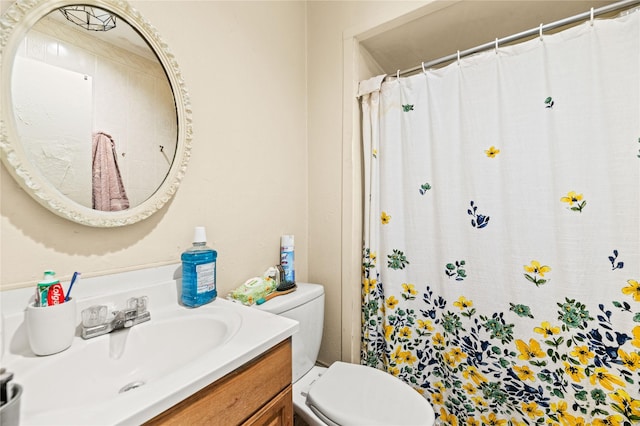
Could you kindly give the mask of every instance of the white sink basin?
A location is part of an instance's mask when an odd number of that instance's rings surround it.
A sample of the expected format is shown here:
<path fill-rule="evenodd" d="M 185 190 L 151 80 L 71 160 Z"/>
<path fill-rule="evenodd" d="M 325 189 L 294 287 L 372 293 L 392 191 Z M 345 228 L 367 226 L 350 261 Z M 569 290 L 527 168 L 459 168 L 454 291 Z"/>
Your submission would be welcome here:
<path fill-rule="evenodd" d="M 58 354 L 40 357 L 33 354 L 28 345 L 23 311 L 34 291 L 29 288 L 2 293 L 1 303 L 3 327 L 1 365 L 14 374 L 14 382 L 23 386 L 19 425 L 93 425 L 142 424 L 258 356 L 297 331 L 297 322 L 219 298 L 210 304 L 192 310 L 178 304 L 175 265 L 157 268 L 148 280 L 140 271 L 84 280 L 77 290 L 78 324 L 81 310 L 95 304 L 114 304 L 121 307 L 128 297 L 146 295 L 149 299 L 150 321 L 84 341 L 78 332 L 70 348 Z M 158 283 L 158 277 L 170 276 Z"/>
<path fill-rule="evenodd" d="M 151 321 L 133 327 L 90 339 L 85 342 L 79 341 L 69 350 L 56 355 L 39 359 L 39 363 L 19 378 L 20 382 L 28 391 L 29 397 L 23 406 L 23 413 L 27 416 L 32 413 L 55 410 L 64 407 L 70 408 L 85 407 L 93 403 L 110 400 L 125 392 L 132 392 L 174 372 L 227 342 L 240 328 L 242 321 L 239 313 L 227 308 L 220 308 L 206 312 L 182 309 L 160 319 L 152 317 Z M 55 390 L 73 378 L 73 386 L 65 387 L 64 393 Z"/>

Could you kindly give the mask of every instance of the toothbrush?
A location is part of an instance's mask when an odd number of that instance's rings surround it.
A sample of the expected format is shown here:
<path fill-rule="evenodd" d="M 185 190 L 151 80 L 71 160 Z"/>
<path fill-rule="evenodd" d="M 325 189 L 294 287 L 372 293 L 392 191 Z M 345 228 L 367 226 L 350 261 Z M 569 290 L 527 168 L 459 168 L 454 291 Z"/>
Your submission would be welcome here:
<path fill-rule="evenodd" d="M 255 302 L 258 306 L 273 298 L 279 296 L 287 294 L 292 292 L 296 290 L 297 286 L 294 284 L 290 287 L 284 290 L 277 290 L 259 299 Z"/>
<path fill-rule="evenodd" d="M 81 273 L 75 271 L 71 280 L 70 285 L 65 298 L 65 302 L 69 301 L 71 291 L 76 280 L 80 278 Z"/>

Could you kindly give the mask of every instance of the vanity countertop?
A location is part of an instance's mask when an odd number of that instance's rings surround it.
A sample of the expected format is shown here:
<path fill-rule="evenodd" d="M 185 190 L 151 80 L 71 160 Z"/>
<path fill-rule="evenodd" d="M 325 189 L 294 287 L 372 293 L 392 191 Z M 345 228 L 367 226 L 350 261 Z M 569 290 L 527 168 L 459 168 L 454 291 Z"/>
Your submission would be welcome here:
<path fill-rule="evenodd" d="M 298 331 L 298 322 L 220 298 L 199 308 L 186 308 L 178 303 L 180 265 L 169 265 L 156 268 L 82 280 L 73 290 L 77 303 L 78 325 L 82 309 L 97 304 L 107 304 L 114 309 L 124 304 L 129 297 L 148 296 L 151 321 L 84 341 L 77 332 L 70 348 L 60 353 L 42 357 L 35 356 L 29 348 L 24 321 L 24 310 L 35 289 L 19 289 L 2 293 L 2 366 L 14 374 L 14 382 L 22 385 L 24 389 L 21 405 L 20 425 L 88 425 L 141 424 L 245 364 Z M 119 392 L 129 384 L 130 390 Z"/>

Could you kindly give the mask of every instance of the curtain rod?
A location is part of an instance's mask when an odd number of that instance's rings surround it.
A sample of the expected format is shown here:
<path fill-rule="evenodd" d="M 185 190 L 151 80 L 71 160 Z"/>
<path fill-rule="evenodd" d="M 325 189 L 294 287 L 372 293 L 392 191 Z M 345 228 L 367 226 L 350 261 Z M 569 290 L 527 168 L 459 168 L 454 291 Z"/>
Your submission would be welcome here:
<path fill-rule="evenodd" d="M 595 9 L 593 8 L 589 11 L 566 18 L 547 24 L 542 24 L 538 27 L 509 36 L 490 42 L 431 61 L 424 62 L 420 65 L 402 71 L 398 71 L 397 76 L 401 76 L 425 69 L 463 57 L 499 46 L 500 44 L 504 44 L 535 35 L 569 24 L 592 18 L 610 12 L 640 4 L 640 0 L 624 0 Z M 393 77 L 393 75 L 388 75 L 388 77 Z"/>

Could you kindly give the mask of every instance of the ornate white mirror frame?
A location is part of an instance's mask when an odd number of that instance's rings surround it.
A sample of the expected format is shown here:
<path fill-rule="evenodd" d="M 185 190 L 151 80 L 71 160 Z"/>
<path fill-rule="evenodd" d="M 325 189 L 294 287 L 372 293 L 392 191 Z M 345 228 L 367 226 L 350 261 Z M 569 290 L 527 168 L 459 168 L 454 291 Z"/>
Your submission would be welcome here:
<path fill-rule="evenodd" d="M 173 197 L 185 172 L 190 156 L 192 133 L 191 109 L 187 92 L 176 60 L 153 27 L 131 6 L 125 0 L 18 0 L 7 9 L 0 19 L 0 148 L 3 163 L 23 189 L 42 205 L 54 213 L 67 219 L 87 226 L 100 227 L 115 227 L 133 224 L 146 218 L 158 211 Z M 53 186 L 29 161 L 16 129 L 14 111 L 11 93 L 11 83 L 12 71 L 17 50 L 23 38 L 36 22 L 58 8 L 73 4 L 94 6 L 114 14 L 134 28 L 146 41 L 157 57 L 164 69 L 173 93 L 177 117 L 177 138 L 175 155 L 165 179 L 155 192 L 143 202 L 126 210 L 111 212 L 101 211 L 86 207 L 70 199 Z"/>

